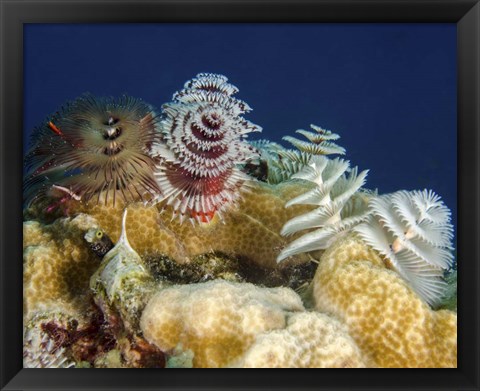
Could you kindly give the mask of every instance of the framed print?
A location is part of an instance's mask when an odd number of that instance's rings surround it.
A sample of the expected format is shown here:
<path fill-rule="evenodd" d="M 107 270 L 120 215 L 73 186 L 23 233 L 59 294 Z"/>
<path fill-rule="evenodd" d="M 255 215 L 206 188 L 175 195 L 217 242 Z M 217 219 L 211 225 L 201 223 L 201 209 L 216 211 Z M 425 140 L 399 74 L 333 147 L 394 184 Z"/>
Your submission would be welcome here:
<path fill-rule="evenodd" d="M 381 2 L 201 2 L 16 2 L 2 0 L 2 172 L 1 177 L 2 389 L 308 389 L 478 389 L 478 176 L 480 6 L 477 1 Z"/>

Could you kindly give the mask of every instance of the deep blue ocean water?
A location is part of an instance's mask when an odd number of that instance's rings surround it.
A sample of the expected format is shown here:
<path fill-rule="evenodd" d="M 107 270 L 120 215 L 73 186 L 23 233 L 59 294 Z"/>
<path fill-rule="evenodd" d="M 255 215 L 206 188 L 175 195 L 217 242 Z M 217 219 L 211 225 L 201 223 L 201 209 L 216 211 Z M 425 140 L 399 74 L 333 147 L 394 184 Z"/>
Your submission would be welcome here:
<path fill-rule="evenodd" d="M 342 137 L 337 143 L 347 149 L 345 158 L 361 170 L 370 169 L 366 186 L 382 194 L 399 190 L 432 189 L 440 195 L 452 211 L 453 222 L 456 227 L 456 152 L 456 24 L 211 24 L 45 25 L 27 24 L 24 30 L 24 147 L 34 126 L 38 125 L 66 102 L 86 92 L 101 96 L 117 96 L 124 93 L 141 98 L 158 108 L 164 103 L 170 101 L 173 93 L 183 87 L 184 82 L 201 72 L 222 73 L 241 90 L 236 96 L 247 102 L 254 110 L 245 117 L 263 128 L 263 133 L 250 135 L 250 139 L 265 138 L 276 141 L 300 128 L 308 129 L 311 123 L 330 129 Z"/>

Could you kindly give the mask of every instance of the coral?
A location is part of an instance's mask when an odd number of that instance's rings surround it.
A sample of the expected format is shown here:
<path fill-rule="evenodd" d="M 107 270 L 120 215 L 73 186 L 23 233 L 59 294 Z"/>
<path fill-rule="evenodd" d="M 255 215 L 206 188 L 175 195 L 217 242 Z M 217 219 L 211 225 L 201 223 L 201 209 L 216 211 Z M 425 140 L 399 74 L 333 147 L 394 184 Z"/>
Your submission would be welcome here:
<path fill-rule="evenodd" d="M 98 258 L 86 247 L 83 236 L 88 229 L 98 227 L 96 220 L 90 216 L 84 214 L 80 214 L 74 218 L 60 218 L 50 225 L 43 225 L 35 221 L 24 222 L 23 236 L 24 260 L 23 286 L 24 292 L 24 315 L 28 318 L 39 312 L 53 310 L 70 315 L 79 321 L 89 314 L 91 306 L 89 298 L 89 279 L 99 265 Z"/>
<path fill-rule="evenodd" d="M 456 306 L 456 278 L 452 250 L 453 229 L 449 210 L 433 191 L 402 191 L 381 197 L 362 188 L 368 175 L 341 158 L 330 159 L 326 155 L 346 153 L 336 142 L 340 136 L 313 124 L 310 130 L 296 130 L 305 140 L 289 136 L 282 138 L 296 149 L 289 149 L 265 139 L 247 143 L 248 134 L 262 129 L 243 117 L 252 109 L 234 96 L 238 90 L 224 75 L 201 73 L 185 83 L 157 117 L 152 107 L 135 98 L 97 98 L 88 94 L 72 101 L 33 132 L 32 145 L 25 158 L 24 199 L 24 334 L 24 366 L 30 368 L 59 367 L 135 368 L 250 367 L 358 368 L 369 367 L 457 367 L 457 325 Z"/>
<path fill-rule="evenodd" d="M 457 317 L 455 313 L 447 310 L 433 311 L 407 284 L 395 271 L 387 269 L 381 257 L 353 233 L 332 245 L 323 255 L 313 281 L 313 297 L 316 309 L 322 312 L 331 313 L 347 326 L 349 333 L 369 360 L 379 367 L 457 367 Z"/>
<path fill-rule="evenodd" d="M 225 76 L 206 73 L 202 73 L 186 83 L 184 89 L 174 94 L 173 101 L 163 105 L 164 118 L 161 123 L 162 140 L 154 146 L 153 155 L 158 157 L 160 161 L 155 176 L 161 191 L 155 202 L 163 201 L 168 205 L 173 205 L 174 214 L 182 223 L 184 219 L 201 222 L 209 222 L 215 215 L 227 209 L 239 199 L 240 193 L 250 178 L 236 166 L 256 157 L 255 149 L 243 140 L 248 133 L 260 131 L 260 127 L 244 119 L 241 115 L 250 110 L 246 103 L 232 97 L 239 90 L 228 82 Z"/>
<path fill-rule="evenodd" d="M 290 208 L 283 208 L 286 201 L 311 188 L 309 183 L 288 182 L 277 185 L 270 185 L 257 182 L 250 190 L 245 192 L 237 207 L 228 210 L 224 215 L 223 222 L 216 218 L 208 224 L 181 224 L 177 219 L 171 220 L 171 210 L 167 210 L 162 213 L 156 206 L 150 207 L 140 203 L 128 204 L 129 221 L 127 232 L 131 245 L 142 258 L 151 255 L 164 255 L 178 263 L 187 263 L 197 256 L 205 253 L 218 252 L 264 268 L 277 269 L 276 257 L 281 249 L 288 242 L 278 233 L 286 221 L 297 215 L 313 209 L 308 205 L 297 205 Z M 119 202 L 115 205 L 86 204 L 72 200 L 68 206 L 72 213 L 87 213 L 96 219 L 103 230 L 115 243 L 119 239 L 122 212 L 125 206 Z M 45 213 L 40 203 L 27 211 L 28 218 L 45 220 Z M 308 261 L 309 257 L 303 254 L 290 258 L 286 264 L 299 264 Z"/>
<path fill-rule="evenodd" d="M 433 191 L 422 190 L 409 192 L 403 191 L 372 198 L 369 203 L 369 219 L 354 229 L 364 241 L 382 254 L 388 261 L 388 265 L 399 273 L 425 301 L 432 305 L 437 305 L 444 295 L 447 287 L 443 278 L 444 270 L 448 270 L 452 266 L 453 260 L 452 245 L 453 227 L 450 223 L 450 211 Z"/>
<path fill-rule="evenodd" d="M 303 306 L 299 297 L 289 288 L 260 288 L 250 284 L 241 284 L 218 280 L 199 284 L 175 286 L 161 290 L 153 296 L 145 308 L 141 318 L 140 326 L 145 339 L 167 353 L 173 352 L 180 343 L 184 350 L 191 350 L 193 354 L 193 366 L 198 367 L 224 367 L 229 365 L 247 351 L 257 335 L 270 330 L 285 328 L 287 312 L 303 311 Z"/>
<path fill-rule="evenodd" d="M 325 249 L 340 236 L 349 230 L 365 218 L 366 204 L 354 203 L 353 195 L 363 186 L 368 170 L 364 171 L 357 175 L 357 167 L 352 169 L 347 179 L 346 173 L 349 168 L 349 162 L 338 158 L 331 160 L 322 156 L 315 156 L 310 159 L 309 164 L 291 178 L 306 180 L 317 185 L 311 190 L 298 196 L 286 203 L 285 208 L 294 205 L 314 205 L 318 207 L 311 212 L 297 216 L 286 223 L 281 230 L 282 235 L 290 235 L 299 231 L 313 228 L 317 228 L 292 241 L 279 255 L 277 261 L 279 262 L 290 256 L 303 252 Z"/>
<path fill-rule="evenodd" d="M 327 315 L 313 312 L 305 312 L 300 299 L 294 292 L 286 288 L 260 288 L 250 284 L 219 281 L 181 286 L 174 286 L 158 291 L 145 308 L 140 325 L 146 339 L 171 355 L 167 365 L 172 367 L 189 366 L 188 361 L 195 367 L 366 367 L 361 352 L 352 338 L 348 335 L 346 327 Z"/>
<path fill-rule="evenodd" d="M 178 229 L 182 236 L 174 238 L 186 248 L 193 233 L 204 240 L 196 244 L 202 251 L 212 244 L 220 248 L 224 237 L 230 240 L 233 221 L 244 221 L 251 229 L 258 224 L 280 228 L 286 219 L 283 213 L 301 206 L 282 208 L 283 202 L 305 191 L 300 182 L 288 182 L 278 186 L 259 185 L 246 194 L 251 202 L 239 209 L 226 214 L 225 224 L 216 220 L 204 225 L 186 225 L 176 220 L 167 223 L 156 207 L 147 207 L 136 204 L 129 206 L 124 225 L 132 247 L 118 251 L 126 241 L 113 236 L 118 245 L 100 261 L 83 239 L 85 233 L 100 230 L 110 235 L 109 229 L 119 230 L 122 211 L 119 205 L 102 209 L 98 204 L 91 209 L 109 228 L 100 227 L 95 218 L 82 214 L 73 219 L 63 218 L 47 226 L 31 221 L 25 223 L 26 292 L 25 305 L 28 316 L 43 316 L 43 328 L 56 346 L 66 349 L 62 354 L 82 366 L 111 367 L 248 367 L 255 366 L 300 367 L 405 367 L 447 367 L 456 365 L 456 315 L 449 311 L 432 311 L 394 271 L 387 268 L 381 256 L 356 236 L 348 236 L 336 242 L 322 256 L 311 290 L 313 307 L 324 314 L 306 311 L 300 297 L 289 288 L 263 288 L 242 281 L 252 278 L 243 270 L 256 271 L 246 259 L 204 252 L 191 259 L 183 259 L 185 275 L 181 275 L 182 265 L 153 251 L 137 254 L 134 239 L 144 240 L 150 233 L 145 224 L 170 224 L 171 233 Z M 40 277 L 48 258 L 35 260 L 31 252 L 36 249 L 52 257 L 55 273 L 45 281 Z M 262 254 L 262 246 L 274 252 L 258 233 L 248 238 L 253 251 Z M 57 325 L 45 311 L 55 311 L 80 324 Z M 95 321 L 90 314 L 99 312 L 90 299 L 93 293 L 103 318 Z M 263 270 L 255 283 L 264 284 L 272 278 Z M 82 263 L 76 264 L 73 258 L 77 252 L 88 254 Z M 65 267 L 55 251 L 72 263 L 72 268 Z M 195 283 L 211 276 L 229 279 Z M 57 281 L 65 281 L 68 276 L 73 282 L 71 286 L 58 285 Z M 292 275 L 301 268 L 290 269 L 282 264 L 281 269 Z M 226 242 L 239 253 L 240 245 Z M 211 235 L 200 236 L 208 228 L 213 229 Z M 41 288 L 49 295 L 34 295 Z M 169 285 L 173 282 L 184 282 L 190 285 Z M 87 289 L 90 275 L 93 291 Z M 238 220 L 228 220 L 230 213 Z"/>
<path fill-rule="evenodd" d="M 253 344 L 246 352 L 239 361 L 233 364 L 233 367 L 254 368 L 358 368 L 366 366 L 361 353 L 353 339 L 348 335 L 346 327 L 336 320 L 324 314 L 309 312 L 295 313 L 289 316 L 286 328 L 272 331 L 259 335 Z"/>
<path fill-rule="evenodd" d="M 151 148 L 158 136 L 156 125 L 155 114 L 150 106 L 137 99 L 125 96 L 118 99 L 110 98 L 98 98 L 87 94 L 75 100 L 54 115 L 40 127 L 34 130 L 32 138 L 32 146 L 25 158 L 25 165 L 29 171 L 24 181 L 24 191 L 27 204 L 52 192 L 65 198 L 81 199 L 87 201 L 92 198 L 103 198 L 105 203 L 114 202 L 118 196 L 126 200 L 136 200 L 144 198 L 145 193 L 151 194 L 147 198 L 157 195 L 159 191 L 153 176 L 155 162 L 150 155 Z"/>

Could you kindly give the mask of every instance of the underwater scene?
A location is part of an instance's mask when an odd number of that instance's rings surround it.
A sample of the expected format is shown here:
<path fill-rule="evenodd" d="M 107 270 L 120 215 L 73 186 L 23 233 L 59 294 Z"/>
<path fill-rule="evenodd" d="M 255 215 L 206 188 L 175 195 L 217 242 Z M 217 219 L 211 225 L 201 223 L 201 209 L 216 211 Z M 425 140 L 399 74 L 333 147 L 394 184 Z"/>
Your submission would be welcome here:
<path fill-rule="evenodd" d="M 457 368 L 456 139 L 456 24 L 247 24 L 69 25 L 27 24 L 24 30 L 24 83 L 23 366 L 31 368 Z"/>

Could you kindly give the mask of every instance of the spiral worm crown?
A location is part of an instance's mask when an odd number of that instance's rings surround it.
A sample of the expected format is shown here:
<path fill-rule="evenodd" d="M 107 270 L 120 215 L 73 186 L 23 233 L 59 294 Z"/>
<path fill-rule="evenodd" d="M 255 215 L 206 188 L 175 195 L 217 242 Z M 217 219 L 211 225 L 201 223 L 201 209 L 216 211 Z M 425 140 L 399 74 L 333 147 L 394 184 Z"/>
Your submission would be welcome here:
<path fill-rule="evenodd" d="M 202 73 L 185 83 L 184 89 L 174 94 L 173 101 L 163 106 L 164 118 L 160 124 L 162 131 L 162 141 L 154 147 L 161 162 L 155 175 L 161 194 L 156 201 L 164 201 L 173 206 L 174 214 L 182 221 L 187 218 L 193 221 L 209 222 L 217 212 L 219 214 L 238 199 L 242 190 L 250 178 L 236 167 L 257 156 L 257 150 L 243 140 L 249 132 L 261 131 L 260 127 L 244 119 L 241 115 L 252 109 L 244 102 L 231 96 L 239 90 L 228 82 L 225 76 L 214 74 Z"/>

